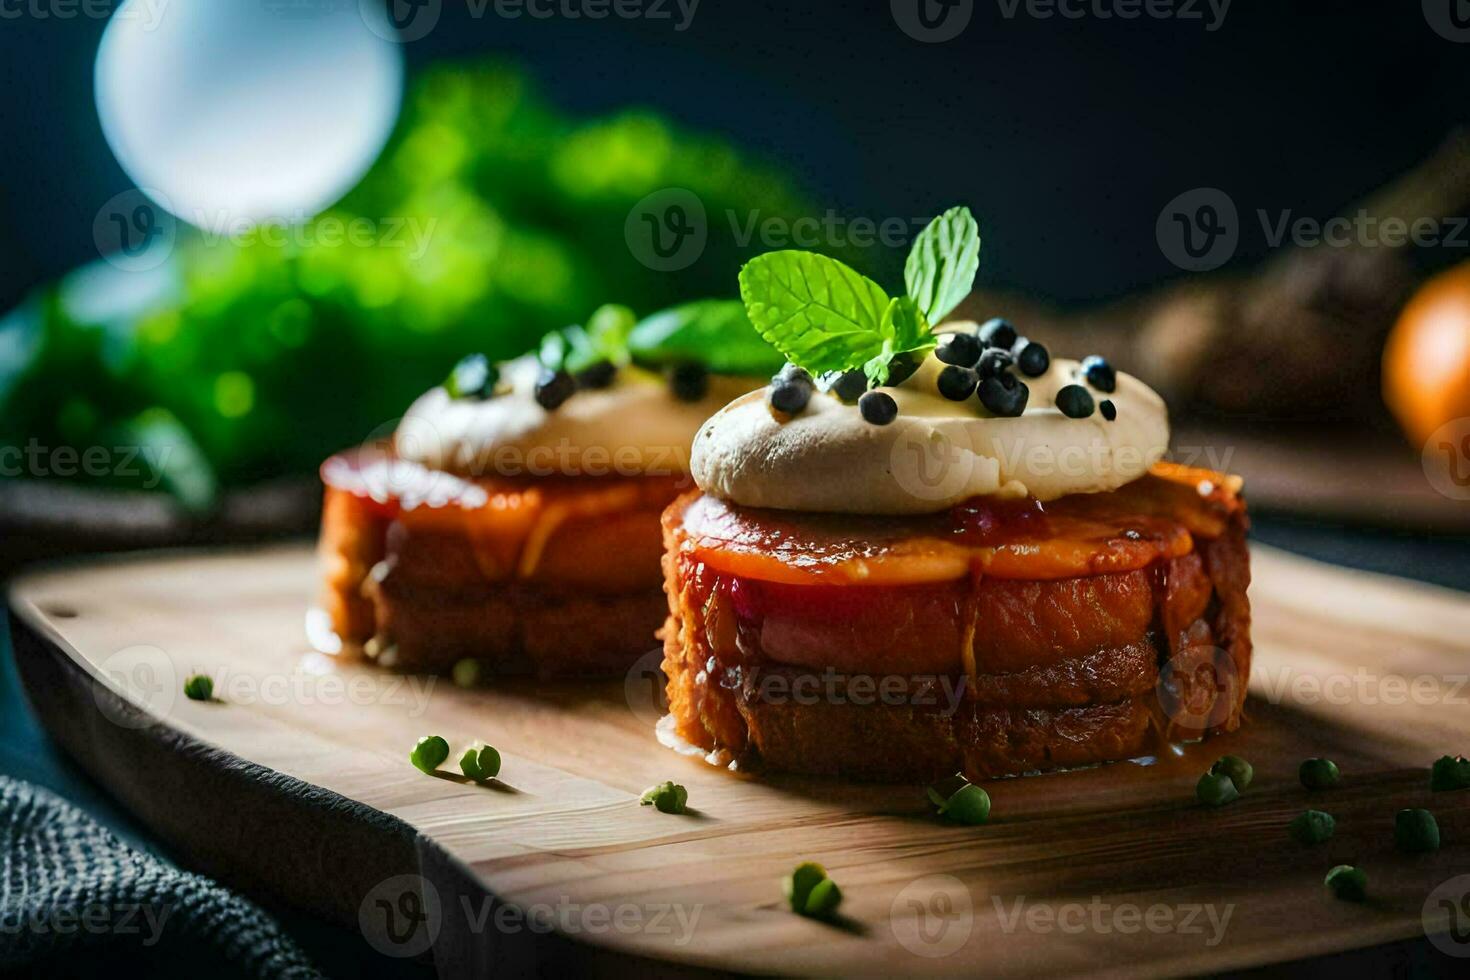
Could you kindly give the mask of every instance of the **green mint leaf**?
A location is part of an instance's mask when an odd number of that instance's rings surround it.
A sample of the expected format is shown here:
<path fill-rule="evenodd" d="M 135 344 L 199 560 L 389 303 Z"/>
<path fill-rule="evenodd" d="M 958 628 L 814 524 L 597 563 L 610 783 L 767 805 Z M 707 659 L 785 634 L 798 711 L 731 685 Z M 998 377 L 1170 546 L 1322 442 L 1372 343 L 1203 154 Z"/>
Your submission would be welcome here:
<path fill-rule="evenodd" d="M 936 324 L 966 298 L 972 288 L 978 265 L 980 242 L 977 225 L 968 208 L 962 206 L 950 209 L 936 218 L 916 237 L 905 265 L 905 281 L 908 294 L 918 305 L 929 323 Z"/>
<path fill-rule="evenodd" d="M 742 298 L 752 324 L 765 339 L 792 362 L 816 375 L 859 367 L 884 351 L 883 319 L 891 301 L 880 286 L 839 261 L 814 253 L 785 250 L 760 255 L 743 266 L 739 277 Z"/>
<path fill-rule="evenodd" d="M 589 319 L 586 326 L 573 325 L 553 331 L 542 338 L 536 355 L 543 365 L 552 370 L 565 370 L 574 374 L 584 371 L 600 361 L 607 360 L 619 366 L 625 365 L 629 359 L 627 339 L 635 321 L 634 314 L 627 307 L 610 304 L 598 308 Z"/>
<path fill-rule="evenodd" d="M 892 364 L 897 356 L 907 354 L 921 355 L 934 347 L 937 342 L 921 310 L 911 297 L 895 297 L 885 310 L 880 325 L 882 344 L 880 351 L 862 365 L 871 386 L 880 386 L 889 383 Z"/>
<path fill-rule="evenodd" d="M 628 341 L 636 322 L 636 317 L 632 310 L 625 306 L 614 304 L 606 304 L 594 311 L 587 321 L 585 332 L 591 347 L 598 356 L 620 366 L 627 363 L 629 358 Z"/>
<path fill-rule="evenodd" d="M 628 336 L 627 344 L 635 362 L 657 368 L 684 362 L 699 362 L 714 374 L 760 377 L 772 374 L 784 363 L 781 355 L 761 337 L 747 317 L 744 305 L 740 300 L 707 299 L 690 302 L 653 314 L 637 324 Z"/>

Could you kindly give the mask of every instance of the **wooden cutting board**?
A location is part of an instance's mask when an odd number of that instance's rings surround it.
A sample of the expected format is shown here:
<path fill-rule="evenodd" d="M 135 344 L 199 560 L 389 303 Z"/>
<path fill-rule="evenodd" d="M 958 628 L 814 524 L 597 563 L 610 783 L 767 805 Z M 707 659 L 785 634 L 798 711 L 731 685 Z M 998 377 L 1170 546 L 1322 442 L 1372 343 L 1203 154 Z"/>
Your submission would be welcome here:
<path fill-rule="evenodd" d="M 1470 882 L 1470 864 L 1470 792 L 1430 793 L 1427 767 L 1439 755 L 1470 750 L 1470 596 L 1318 564 L 1260 546 L 1253 550 L 1256 660 L 1248 722 L 1243 731 L 1146 766 L 1133 763 L 992 783 L 993 822 L 981 828 L 948 827 L 929 817 L 921 788 L 734 774 L 664 748 L 654 737 L 653 653 L 623 682 L 550 686 L 515 680 L 464 691 L 441 679 L 407 678 L 314 652 L 305 631 L 316 578 L 310 549 L 300 546 L 244 551 L 158 554 L 46 570 L 19 579 L 11 593 L 17 656 L 30 694 L 51 734 L 147 823 L 209 872 L 360 926 L 371 942 L 392 955 L 430 955 L 446 977 L 507 968 L 683 969 L 793 974 L 1179 974 L 1278 962 L 1443 931 Z M 419 773 L 407 759 L 416 738 L 443 734 L 455 750 L 479 738 L 501 749 L 503 780 L 486 786 Z M 780 879 L 803 859 L 823 862 L 846 895 L 837 923 L 810 922 L 788 912 Z M 1225 751 L 1251 759 L 1256 781 L 1240 802 L 1212 811 L 1194 803 L 1194 782 Z M 1447 844 L 1438 854 L 1404 857 L 1392 848 L 1393 813 L 1411 805 L 1436 812 Z M 1336 815 L 1337 837 L 1313 849 L 1289 841 L 1285 824 L 1308 805 Z M 1331 899 L 1322 886 L 1324 872 L 1349 861 L 1368 871 L 1370 899 L 1360 906 Z M 642 789 L 667 778 L 687 785 L 693 813 L 674 817 L 637 804 Z M 1345 775 L 1342 789 L 1309 794 L 1295 778 L 1300 759 L 1334 757 Z M 180 694 L 183 677 L 199 671 L 214 676 L 219 702 L 195 703 Z M 1435 944 L 1470 955 L 1470 944 L 1439 936 Z"/>

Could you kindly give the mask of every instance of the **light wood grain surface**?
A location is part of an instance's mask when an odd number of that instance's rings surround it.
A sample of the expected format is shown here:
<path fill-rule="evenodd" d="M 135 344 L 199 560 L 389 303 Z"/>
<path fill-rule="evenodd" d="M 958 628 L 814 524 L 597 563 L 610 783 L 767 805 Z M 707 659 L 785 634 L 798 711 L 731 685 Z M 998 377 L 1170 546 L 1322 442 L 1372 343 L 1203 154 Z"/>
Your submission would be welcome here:
<path fill-rule="evenodd" d="M 716 970 L 790 974 L 1170 975 L 1276 962 L 1420 935 L 1448 924 L 1430 891 L 1470 869 L 1470 792 L 1430 794 L 1427 767 L 1436 756 L 1470 749 L 1470 596 L 1330 567 L 1257 546 L 1253 551 L 1256 666 L 1245 729 L 1148 766 L 1131 763 L 992 783 L 993 821 L 980 829 L 945 826 L 929 817 L 921 788 L 730 774 L 658 744 L 650 677 L 635 673 L 625 682 L 549 686 L 510 680 L 462 691 L 443 679 L 398 676 L 313 651 L 304 626 L 317 582 L 309 548 L 162 555 L 73 566 L 29 575 L 13 585 L 11 605 L 22 623 L 107 689 L 147 711 L 143 717 L 102 705 L 118 737 L 151 723 L 399 818 L 430 840 L 504 912 L 499 923 L 429 868 L 419 869 L 440 898 L 432 931 L 492 950 L 503 932 L 524 932 L 535 943 L 568 936 L 580 949 Z M 432 732 L 448 738 L 454 753 L 475 739 L 494 743 L 504 756 L 503 780 L 487 786 L 421 774 L 407 760 L 415 738 Z M 800 860 L 822 861 L 846 895 L 837 924 L 802 920 L 785 909 L 779 881 Z M 1242 801 L 1217 811 L 1199 808 L 1192 792 L 1199 773 L 1225 751 L 1253 761 L 1257 779 Z M 1408 858 L 1393 851 L 1393 813 L 1411 805 L 1436 812 L 1447 844 L 1438 854 Z M 1289 841 L 1285 824 L 1308 805 L 1336 815 L 1337 837 L 1313 849 Z M 1346 861 L 1368 870 L 1370 901 L 1354 906 L 1325 895 L 1323 873 Z M 1295 780 L 1299 761 L 1318 754 L 1335 758 L 1346 777 L 1342 789 L 1308 794 Z M 693 814 L 674 817 L 637 804 L 642 789 L 667 778 L 687 785 Z M 199 671 L 215 678 L 218 703 L 189 702 L 180 692 L 184 676 Z M 539 906 L 555 920 L 555 934 L 530 929 L 512 914 Z M 456 973 L 464 962 L 435 950 L 442 973 Z M 365 930 L 381 896 L 362 895 Z M 241 840 L 242 854 L 270 853 Z"/>

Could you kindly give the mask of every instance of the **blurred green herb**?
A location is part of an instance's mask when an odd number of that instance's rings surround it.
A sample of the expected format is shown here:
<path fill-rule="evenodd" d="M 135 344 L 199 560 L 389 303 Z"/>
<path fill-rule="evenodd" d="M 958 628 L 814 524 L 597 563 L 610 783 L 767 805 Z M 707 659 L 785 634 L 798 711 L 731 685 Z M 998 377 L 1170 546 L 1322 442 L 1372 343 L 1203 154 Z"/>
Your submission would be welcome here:
<path fill-rule="evenodd" d="M 640 199 L 666 188 L 682 188 L 696 195 L 710 215 L 755 214 L 790 220 L 817 212 L 779 171 L 750 161 L 728 143 L 684 131 L 651 112 L 632 110 L 593 120 L 574 120 L 543 103 L 524 74 L 500 64 L 431 69 L 413 86 L 391 143 L 357 188 L 332 209 L 295 229 L 233 237 L 183 229 L 170 255 L 150 272 L 125 271 L 100 261 L 42 289 L 0 323 L 0 447 L 106 447 L 111 461 L 101 472 L 71 474 L 98 484 L 166 489 L 194 508 L 208 508 L 219 490 L 280 475 L 311 473 L 325 454 L 382 432 L 420 392 L 440 382 L 463 354 L 481 350 L 494 362 L 533 348 L 546 332 L 576 321 L 597 303 L 614 300 L 568 340 L 565 356 L 581 359 L 622 348 L 616 337 L 634 326 L 630 310 L 657 310 L 701 296 L 726 294 L 736 268 L 760 249 L 714 220 L 699 259 L 675 276 L 643 266 L 623 236 L 626 218 Z M 647 356 L 697 341 L 698 328 L 650 348 L 629 334 L 628 345 Z M 760 360 L 759 352 L 731 352 L 731 371 Z M 67 477 L 55 467 L 27 466 L 23 476 Z M 141 460 L 146 446 L 159 464 Z"/>

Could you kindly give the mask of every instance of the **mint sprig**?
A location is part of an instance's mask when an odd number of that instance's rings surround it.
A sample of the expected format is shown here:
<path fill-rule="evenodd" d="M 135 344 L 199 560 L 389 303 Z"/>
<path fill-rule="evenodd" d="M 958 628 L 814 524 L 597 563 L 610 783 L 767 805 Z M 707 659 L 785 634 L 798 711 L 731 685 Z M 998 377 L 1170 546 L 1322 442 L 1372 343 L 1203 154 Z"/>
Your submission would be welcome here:
<path fill-rule="evenodd" d="M 542 338 L 537 353 L 538 358 L 545 367 L 577 374 L 604 360 L 620 367 L 628 363 L 627 338 L 635 323 L 635 316 L 627 307 L 607 303 L 593 312 L 585 325 L 573 325 L 550 332 Z"/>
<path fill-rule="evenodd" d="M 536 350 L 538 360 L 547 368 L 578 374 L 605 360 L 620 368 L 634 361 L 644 367 L 659 369 L 681 363 L 698 362 L 713 374 L 763 376 L 780 368 L 781 358 L 752 327 L 740 300 L 696 300 L 653 314 L 639 322 L 627 307 L 611 304 L 597 308 L 584 325 L 573 325 L 545 334 Z"/>
<path fill-rule="evenodd" d="M 963 301 L 970 291 L 977 271 L 980 245 L 977 223 L 966 207 L 954 207 L 935 218 L 915 239 L 905 265 L 905 283 L 908 294 L 918 305 L 930 323 L 937 323 Z"/>
<path fill-rule="evenodd" d="M 653 314 L 638 323 L 628 336 L 627 346 L 634 362 L 647 367 L 660 368 L 687 362 L 700 362 L 713 374 L 758 377 L 771 374 L 781 366 L 782 360 L 778 352 L 765 342 L 750 323 L 743 302 L 735 299 L 708 299 L 689 302 Z"/>
<path fill-rule="evenodd" d="M 967 208 L 957 206 L 935 219 L 915 239 L 905 270 L 907 295 L 892 298 L 876 283 L 837 260 L 815 253 L 785 250 L 764 254 L 745 264 L 740 273 L 740 292 L 751 322 L 764 339 L 796 365 L 815 375 L 862 369 L 873 387 L 887 383 L 893 359 L 903 354 L 922 354 L 936 345 L 931 325 L 948 313 L 969 293 L 978 265 L 979 229 Z"/>

